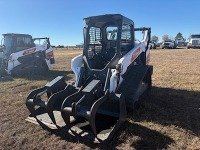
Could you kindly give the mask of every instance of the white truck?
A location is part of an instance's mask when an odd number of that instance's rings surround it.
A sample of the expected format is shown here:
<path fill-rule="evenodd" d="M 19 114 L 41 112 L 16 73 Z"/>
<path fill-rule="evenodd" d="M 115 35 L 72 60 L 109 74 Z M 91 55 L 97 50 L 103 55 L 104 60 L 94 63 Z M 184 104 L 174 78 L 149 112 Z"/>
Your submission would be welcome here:
<path fill-rule="evenodd" d="M 162 45 L 162 49 L 166 48 L 170 48 L 173 49 L 177 47 L 177 45 L 175 41 L 173 40 L 167 40 L 163 42 Z"/>
<path fill-rule="evenodd" d="M 177 46 L 181 47 L 182 46 L 186 46 L 185 41 L 183 38 L 179 38 L 175 41 L 177 42 Z"/>
<path fill-rule="evenodd" d="M 192 34 L 190 37 L 190 39 L 187 45 L 187 49 L 194 48 L 200 48 L 200 34 Z"/>

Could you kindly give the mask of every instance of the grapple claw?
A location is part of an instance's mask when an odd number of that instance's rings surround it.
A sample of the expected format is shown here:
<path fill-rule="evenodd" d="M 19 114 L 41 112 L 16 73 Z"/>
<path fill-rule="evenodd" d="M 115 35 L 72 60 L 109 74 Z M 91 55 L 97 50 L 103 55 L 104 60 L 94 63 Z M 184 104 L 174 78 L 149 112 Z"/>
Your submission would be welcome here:
<path fill-rule="evenodd" d="M 56 126 L 52 128 L 57 128 L 62 126 L 65 124 L 59 124 L 60 120 L 61 117 L 59 117 L 57 116 L 61 116 L 60 114 L 60 110 L 62 103 L 67 96 L 71 94 L 72 91 L 73 93 L 73 86 L 71 85 L 67 85 L 64 80 L 64 77 L 60 76 L 59 76 L 47 84 L 43 87 L 35 90 L 31 92 L 28 96 L 26 101 L 26 105 L 30 113 L 28 120 L 30 120 L 33 122 L 38 123 L 39 121 L 46 125 L 54 126 Z M 47 99 L 45 102 L 41 97 L 46 94 Z M 38 107 L 36 110 L 35 107 Z M 58 119 L 56 117 L 60 118 Z"/>

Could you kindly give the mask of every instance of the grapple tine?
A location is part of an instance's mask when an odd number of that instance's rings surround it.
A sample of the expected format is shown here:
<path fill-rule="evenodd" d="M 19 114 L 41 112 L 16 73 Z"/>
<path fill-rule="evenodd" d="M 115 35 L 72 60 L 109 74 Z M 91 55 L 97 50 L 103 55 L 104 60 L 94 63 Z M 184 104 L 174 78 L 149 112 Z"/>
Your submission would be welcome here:
<path fill-rule="evenodd" d="M 116 95 L 116 99 L 118 99 L 119 103 L 119 108 L 120 106 L 119 111 L 120 109 L 119 116 L 119 117 L 117 121 L 109 135 L 107 139 L 108 141 L 113 138 L 113 136 L 116 132 L 126 120 L 127 114 L 126 106 L 125 97 L 123 94 L 118 94 Z"/>
<path fill-rule="evenodd" d="M 63 101 L 70 93 L 72 89 L 72 86 L 71 85 L 67 85 L 65 89 L 58 92 L 54 94 L 49 98 L 46 109 L 49 116 L 54 124 L 57 125 L 53 112 L 53 111 L 55 108 L 55 101 L 57 106 L 58 104 L 58 109 L 60 109 Z"/>
<path fill-rule="evenodd" d="M 68 109 L 71 109 L 69 107 L 67 108 L 62 109 L 61 114 L 64 121 L 66 125 L 66 127 L 68 130 L 71 126 L 70 123 L 70 119 L 71 113 L 69 112 L 72 112 Z"/>
<path fill-rule="evenodd" d="M 78 101 L 78 99 L 81 95 L 82 94 L 81 92 L 81 88 L 79 91 L 67 97 L 63 102 L 61 108 L 61 114 L 63 119 L 65 123 L 67 128 L 70 128 L 71 127 L 70 122 L 70 116 L 71 116 L 73 115 L 72 106 L 73 103 Z"/>
<path fill-rule="evenodd" d="M 81 135 L 82 134 L 88 131 L 85 130 L 89 130 L 88 126 L 88 124 L 94 136 L 95 137 L 100 141 L 104 141 L 112 138 L 112 137 L 117 130 L 125 120 L 126 118 L 126 108 L 124 96 L 120 94 L 113 94 L 115 93 L 110 94 L 109 90 L 107 89 L 104 95 L 100 96 L 96 101 L 94 96 L 91 96 L 94 94 L 89 93 L 85 93 L 82 91 L 80 91 L 72 95 L 65 99 L 62 106 L 61 111 L 62 117 L 66 124 L 66 127 L 72 131 L 74 135 L 77 134 Z M 116 118 L 112 122 L 112 128 L 108 127 L 99 127 L 99 122 L 97 123 L 97 117 L 100 117 L 98 116 L 106 118 L 107 117 Z M 75 117 L 75 121 L 71 123 L 70 117 L 71 116 Z M 106 130 L 110 130 L 106 133 L 107 134 L 102 136 L 101 132 L 105 132 Z M 102 124 L 104 124 L 104 122 L 100 122 Z M 85 120 L 84 123 L 81 121 Z"/>
<path fill-rule="evenodd" d="M 35 111 L 35 107 L 34 109 L 36 101 L 40 101 L 37 99 L 36 100 L 36 96 L 37 94 L 46 90 L 46 87 L 43 87 L 32 91 L 28 96 L 26 100 L 26 105 L 28 109 L 31 114 L 31 116 L 36 117 Z"/>
<path fill-rule="evenodd" d="M 100 106 L 105 100 L 109 98 L 109 92 L 110 91 L 106 90 L 105 95 L 96 101 L 92 106 L 90 112 L 90 116 L 89 120 L 91 128 L 93 131 L 96 137 L 97 134 L 95 122 L 95 118 L 97 111 Z"/>
<path fill-rule="evenodd" d="M 62 126 L 59 123 L 59 127 L 56 120 L 58 120 L 59 119 L 55 118 L 55 112 L 53 111 L 57 111 L 56 114 L 56 115 L 60 114 L 58 113 L 61 109 L 62 104 L 64 100 L 64 99 L 74 92 L 75 92 L 75 88 L 71 85 L 67 85 L 64 80 L 64 77 L 60 76 L 50 82 L 46 84 L 47 85 L 43 87 L 35 90 L 31 92 L 28 96 L 26 101 L 26 105 L 31 114 L 30 113 L 30 117 L 34 117 L 39 124 L 41 124 L 41 123 L 47 126 L 53 124 L 58 128 Z M 40 97 L 44 94 L 47 94 L 48 101 L 43 101 Z M 49 115 L 46 117 L 42 117 L 43 115 L 47 115 L 45 114 Z M 35 109 L 35 106 L 39 106 L 39 108 Z M 59 120 L 62 119 L 61 116 Z M 39 118 L 37 117 L 40 116 Z M 50 119 L 45 119 L 48 118 Z"/>
<path fill-rule="evenodd" d="M 34 99 L 27 99 L 26 102 L 26 106 L 28 109 L 32 117 L 33 116 L 35 119 L 36 117 L 34 106 L 35 106 L 33 100 Z"/>
<path fill-rule="evenodd" d="M 99 142 L 100 141 L 104 141 L 112 139 L 113 136 L 123 123 L 124 121 L 125 123 L 127 113 L 126 110 L 126 105 L 124 96 L 121 94 L 116 94 L 112 93 L 110 94 L 108 90 L 107 90 L 104 96 L 102 97 L 94 103 L 90 111 L 91 115 L 91 119 L 90 117 L 91 123 L 91 127 L 94 133 L 97 131 L 96 126 L 97 123 L 95 122 L 97 114 L 98 113 L 106 115 L 105 117 L 111 116 L 116 117 L 117 117 L 116 121 L 113 126 L 111 130 L 107 134 L 107 136 L 102 136 L 100 131 L 99 134 L 98 134 L 95 135 Z M 115 104 L 117 106 L 114 106 Z M 114 107 L 114 109 L 110 109 L 113 108 Z"/>

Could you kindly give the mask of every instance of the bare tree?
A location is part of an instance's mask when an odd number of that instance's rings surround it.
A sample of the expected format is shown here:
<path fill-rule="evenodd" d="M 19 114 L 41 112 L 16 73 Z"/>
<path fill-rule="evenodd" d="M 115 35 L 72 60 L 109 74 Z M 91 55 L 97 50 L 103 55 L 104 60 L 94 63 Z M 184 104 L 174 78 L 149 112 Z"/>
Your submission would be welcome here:
<path fill-rule="evenodd" d="M 162 38 L 163 41 L 169 40 L 169 35 L 165 34 L 167 35 L 163 35 Z"/>

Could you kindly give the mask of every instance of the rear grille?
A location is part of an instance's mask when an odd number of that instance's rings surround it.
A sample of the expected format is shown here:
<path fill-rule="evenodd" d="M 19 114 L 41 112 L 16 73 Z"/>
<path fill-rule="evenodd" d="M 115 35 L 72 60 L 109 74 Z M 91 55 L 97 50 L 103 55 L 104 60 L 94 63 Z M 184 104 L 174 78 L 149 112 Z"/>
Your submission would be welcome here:
<path fill-rule="evenodd" d="M 192 45 L 199 45 L 198 42 L 199 44 L 198 40 L 192 40 Z"/>

